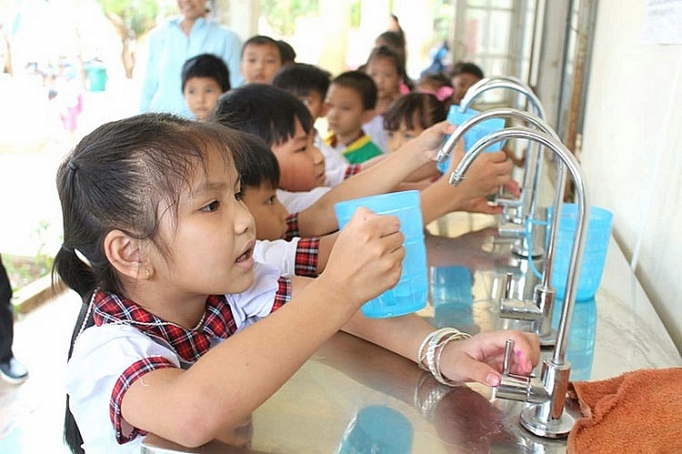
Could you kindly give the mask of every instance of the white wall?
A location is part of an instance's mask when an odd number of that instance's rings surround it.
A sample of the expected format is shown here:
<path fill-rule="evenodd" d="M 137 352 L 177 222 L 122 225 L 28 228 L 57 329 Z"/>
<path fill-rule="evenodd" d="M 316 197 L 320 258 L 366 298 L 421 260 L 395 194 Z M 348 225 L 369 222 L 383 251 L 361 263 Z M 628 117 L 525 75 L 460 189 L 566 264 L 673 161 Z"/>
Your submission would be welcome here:
<path fill-rule="evenodd" d="M 599 5 L 585 122 L 582 161 L 593 204 L 605 207 L 614 212 L 614 234 L 627 258 L 635 258 L 637 275 L 678 348 L 682 352 L 682 236 L 680 232 L 682 221 L 682 45 L 663 45 L 645 44 L 642 39 L 646 0 L 603 0 Z"/>

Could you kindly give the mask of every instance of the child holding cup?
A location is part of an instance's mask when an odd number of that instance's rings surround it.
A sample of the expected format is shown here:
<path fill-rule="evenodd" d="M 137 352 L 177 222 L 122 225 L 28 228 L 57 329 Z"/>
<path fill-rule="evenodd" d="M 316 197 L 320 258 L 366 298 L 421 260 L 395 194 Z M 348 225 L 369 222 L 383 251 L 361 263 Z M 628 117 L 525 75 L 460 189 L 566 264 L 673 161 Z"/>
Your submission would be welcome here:
<path fill-rule="evenodd" d="M 311 355 L 340 328 L 426 366 L 438 380 L 447 383 L 474 381 L 493 386 L 500 384 L 500 369 L 506 339 L 513 338 L 516 348 L 511 371 L 528 375 L 540 357 L 537 337 L 516 331 L 496 331 L 469 337 L 453 330 L 436 330 L 415 315 L 378 320 L 368 319 L 358 313 L 359 306 L 396 283 L 404 253 L 398 219 L 360 209 L 340 234 L 324 273 L 316 279 L 283 278 L 275 268 L 253 262 L 252 252 L 255 239 L 253 219 L 240 200 L 240 184 L 230 150 L 243 146 L 240 133 L 217 125 L 190 121 L 164 114 L 147 114 L 104 124 L 83 139 L 59 166 L 57 182 L 64 222 L 64 243 L 55 260 L 55 269 L 63 281 L 86 298 L 76 328 L 66 378 L 71 420 L 68 442 L 73 451 L 139 452 L 142 434 L 150 432 L 185 446 L 195 447 L 225 436 L 282 386 Z"/>

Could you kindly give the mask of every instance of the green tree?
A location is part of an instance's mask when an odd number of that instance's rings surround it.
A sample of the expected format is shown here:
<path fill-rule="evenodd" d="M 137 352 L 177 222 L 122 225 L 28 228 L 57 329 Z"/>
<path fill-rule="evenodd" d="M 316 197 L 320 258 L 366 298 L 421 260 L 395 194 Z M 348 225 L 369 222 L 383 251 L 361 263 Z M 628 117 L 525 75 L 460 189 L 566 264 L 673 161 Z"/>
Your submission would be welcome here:
<path fill-rule="evenodd" d="M 296 18 L 313 15 L 317 15 L 319 11 L 319 0 L 261 0 L 261 10 L 268 23 L 279 36 L 290 36 L 294 34 L 295 24 Z"/>
<path fill-rule="evenodd" d="M 160 12 L 167 12 L 170 8 L 168 2 L 153 0 L 97 0 L 101 6 L 104 14 L 117 30 L 122 43 L 121 59 L 127 78 L 132 78 L 135 65 L 135 50 L 138 39 L 156 25 L 156 19 Z"/>

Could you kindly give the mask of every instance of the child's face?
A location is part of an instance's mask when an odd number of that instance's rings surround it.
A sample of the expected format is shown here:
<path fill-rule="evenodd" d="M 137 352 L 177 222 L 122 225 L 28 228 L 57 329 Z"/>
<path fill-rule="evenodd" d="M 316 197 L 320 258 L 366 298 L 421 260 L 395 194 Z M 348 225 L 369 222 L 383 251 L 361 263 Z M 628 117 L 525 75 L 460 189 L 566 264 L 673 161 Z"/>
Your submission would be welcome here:
<path fill-rule="evenodd" d="M 240 66 L 240 70 L 245 80 L 245 83 L 271 83 L 273 77 L 282 64 L 279 50 L 276 46 L 269 44 L 248 44 L 244 50 Z"/>
<path fill-rule="evenodd" d="M 469 73 L 460 73 L 451 79 L 454 91 L 452 96 L 452 100 L 453 104 L 459 105 L 462 99 L 470 87 L 480 80 L 477 76 Z"/>
<path fill-rule="evenodd" d="M 402 79 L 393 61 L 389 58 L 377 57 L 379 58 L 373 58 L 367 63 L 366 72 L 374 81 L 377 87 L 379 99 L 392 99 L 400 94 L 400 86 Z"/>
<path fill-rule="evenodd" d="M 325 182 L 325 162 L 324 157 L 318 148 L 313 145 L 313 135 L 305 132 L 298 119 L 295 120 L 295 134 L 282 143 L 272 145 L 271 149 L 277 158 L 280 169 L 280 178 L 279 187 L 292 192 L 301 191 L 308 191 L 316 187 L 323 186 Z"/>
<path fill-rule="evenodd" d="M 348 87 L 331 84 L 327 94 L 326 104 L 328 127 L 330 131 L 340 136 L 359 136 L 363 123 L 369 120 L 368 116 L 365 112 L 373 112 L 364 110 L 361 96 L 356 90 Z"/>
<path fill-rule="evenodd" d="M 413 129 L 408 129 L 404 120 L 402 121 L 398 130 L 394 131 L 387 130 L 387 143 L 388 151 L 391 152 L 395 151 L 409 141 L 416 137 L 425 130 L 417 125 L 417 122 L 413 122 Z"/>
<path fill-rule="evenodd" d="M 222 94 L 222 90 L 220 85 L 215 79 L 206 77 L 194 77 L 187 80 L 183 93 L 188 107 L 197 120 L 206 121 L 214 111 L 219 98 Z"/>
<path fill-rule="evenodd" d="M 256 228 L 256 237 L 260 240 L 275 240 L 283 238 L 287 230 L 287 226 L 286 219 L 289 213 L 276 196 L 276 189 L 267 184 L 263 184 L 257 187 L 251 186 L 244 188 L 243 201 L 251 213 L 254 219 Z"/>
<path fill-rule="evenodd" d="M 240 182 L 233 164 L 226 165 L 219 151 L 211 149 L 208 154 L 205 173 L 202 166 L 197 166 L 190 177 L 189 188 L 182 192 L 179 201 L 177 223 L 172 222 L 168 215 L 161 219 L 160 234 L 168 246 L 170 258 L 156 258 L 155 270 L 164 275 L 168 284 L 176 293 L 205 295 L 243 292 L 251 286 L 254 280 L 252 251 L 255 243 L 255 230 L 253 218 L 240 198 Z"/>
<path fill-rule="evenodd" d="M 310 112 L 312 117 L 314 121 L 321 117 L 325 115 L 324 108 L 325 108 L 323 99 L 319 92 L 312 90 L 311 89 L 307 95 L 297 95 L 298 99 L 300 99 L 306 106 Z"/>

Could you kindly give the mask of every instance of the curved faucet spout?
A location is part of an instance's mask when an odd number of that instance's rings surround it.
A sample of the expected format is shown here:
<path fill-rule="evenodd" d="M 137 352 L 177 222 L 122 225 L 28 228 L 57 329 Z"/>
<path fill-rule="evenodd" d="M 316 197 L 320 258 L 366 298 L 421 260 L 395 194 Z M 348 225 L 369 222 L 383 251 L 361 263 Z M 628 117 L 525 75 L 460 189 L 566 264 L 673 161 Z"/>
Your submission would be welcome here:
<path fill-rule="evenodd" d="M 486 120 L 494 118 L 513 118 L 522 120 L 558 140 L 560 140 L 554 129 L 549 126 L 542 118 L 529 114 L 528 112 L 513 108 L 498 108 L 482 112 L 475 116 L 470 118 L 457 127 L 454 133 L 448 139 L 441 148 L 438 153 L 436 159 L 441 162 L 448 158 L 458 143 L 466 133 L 472 128 Z"/>
<path fill-rule="evenodd" d="M 537 435 L 554 438 L 567 435 L 572 425 L 572 419 L 564 414 L 565 397 L 569 382 L 570 364 L 565 358 L 569 331 L 575 300 L 587 228 L 589 205 L 584 179 L 578 162 L 569 150 L 558 140 L 550 135 L 523 127 L 514 127 L 492 133 L 476 142 L 456 168 L 449 180 L 455 184 L 463 180 L 468 168 L 483 150 L 493 144 L 506 139 L 522 139 L 537 143 L 555 153 L 569 172 L 575 184 L 578 213 L 577 222 L 567 277 L 565 297 L 561 309 L 561 317 L 558 324 L 556 341 L 551 360 L 547 360 L 543 363 L 542 378 L 543 385 L 550 395 L 548 402 L 535 404 L 522 412 L 521 423 L 525 428 Z M 561 215 L 561 201 L 563 200 L 564 184 L 557 186 L 547 260 L 543 272 L 543 282 L 550 280 L 554 254 L 555 240 Z M 553 288 L 544 289 L 544 285 L 538 285 L 535 293 L 554 292 Z"/>
<path fill-rule="evenodd" d="M 508 76 L 495 76 L 493 77 L 485 78 L 470 87 L 465 94 L 460 103 L 460 112 L 468 109 L 476 98 L 485 92 L 493 89 L 502 88 L 509 89 L 521 93 L 527 97 L 534 109 L 534 111 L 543 121 L 546 117 L 544 109 L 539 99 L 534 93 L 530 87 L 519 79 Z"/>
<path fill-rule="evenodd" d="M 499 200 L 504 207 L 511 206 L 516 207 L 513 217 L 505 217 L 504 222 L 510 221 L 511 225 L 517 226 L 522 224 L 526 218 L 533 216 L 537 208 L 538 193 L 543 160 L 541 159 L 539 146 L 534 143 L 528 148 L 524 166 L 522 189 L 522 197 L 517 201 Z M 464 112 L 473 102 L 475 98 L 490 90 L 501 88 L 512 90 L 525 95 L 532 109 L 529 109 L 544 121 L 546 117 L 544 109 L 540 101 L 529 86 L 517 78 L 506 76 L 496 76 L 483 79 L 468 89 L 460 103 L 459 110 Z M 529 245 L 524 239 L 523 244 L 514 252 L 525 257 L 532 257 L 542 255 L 542 245 Z M 511 231 L 516 231 L 515 227 Z"/>

